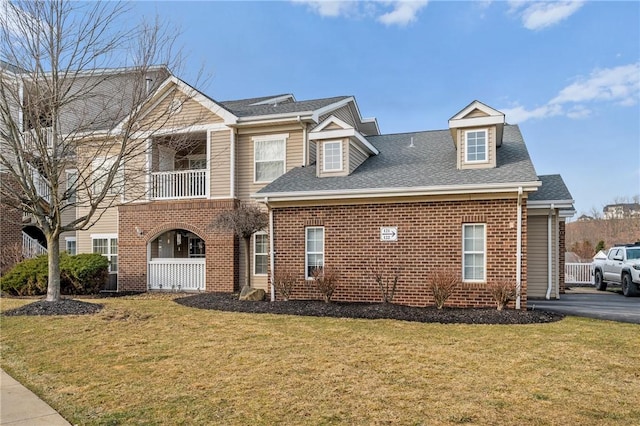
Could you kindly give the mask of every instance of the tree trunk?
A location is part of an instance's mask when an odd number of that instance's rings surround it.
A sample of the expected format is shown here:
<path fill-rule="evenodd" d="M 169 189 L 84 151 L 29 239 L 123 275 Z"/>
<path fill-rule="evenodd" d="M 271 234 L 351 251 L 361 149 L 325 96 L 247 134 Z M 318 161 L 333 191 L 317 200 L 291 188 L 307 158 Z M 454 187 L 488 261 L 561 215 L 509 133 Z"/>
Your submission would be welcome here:
<path fill-rule="evenodd" d="M 48 264 L 48 284 L 46 301 L 60 301 L 60 263 L 59 240 L 59 236 L 47 236 Z"/>
<path fill-rule="evenodd" d="M 251 242 L 251 237 L 247 237 L 249 238 L 244 238 L 245 252 L 245 287 L 251 287 L 251 254 L 250 250 Z"/>

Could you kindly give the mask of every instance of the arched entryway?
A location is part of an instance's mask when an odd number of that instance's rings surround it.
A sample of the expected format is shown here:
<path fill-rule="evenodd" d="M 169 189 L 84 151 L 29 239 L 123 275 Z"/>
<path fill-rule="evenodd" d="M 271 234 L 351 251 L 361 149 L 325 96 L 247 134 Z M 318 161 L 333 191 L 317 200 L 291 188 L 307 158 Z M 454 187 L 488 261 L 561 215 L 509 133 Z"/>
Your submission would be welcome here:
<path fill-rule="evenodd" d="M 205 257 L 206 251 L 206 245 L 204 240 L 192 231 L 181 229 L 171 229 L 163 232 L 148 243 L 148 290 L 184 291 L 205 291 L 206 261 Z"/>

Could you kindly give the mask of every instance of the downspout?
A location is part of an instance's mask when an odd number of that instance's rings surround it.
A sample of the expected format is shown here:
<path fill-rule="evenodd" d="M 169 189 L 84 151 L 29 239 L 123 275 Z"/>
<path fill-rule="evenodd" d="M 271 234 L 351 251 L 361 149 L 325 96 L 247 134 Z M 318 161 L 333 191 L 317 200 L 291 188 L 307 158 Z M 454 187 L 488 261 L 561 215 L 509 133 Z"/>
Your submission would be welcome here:
<path fill-rule="evenodd" d="M 522 204 L 523 188 L 519 186 L 518 190 L 517 207 L 517 226 L 516 269 L 516 295 L 515 308 L 520 311 L 521 307 L 521 278 L 522 256 Z"/>
<path fill-rule="evenodd" d="M 275 268 L 274 235 L 274 226 L 273 211 L 268 203 L 268 197 L 265 197 L 264 201 L 267 206 L 269 214 L 269 243 L 270 265 L 270 298 L 271 302 L 275 302 L 275 288 L 274 284 L 275 280 Z"/>
<path fill-rule="evenodd" d="M 235 198 L 235 157 L 236 135 L 237 129 L 232 127 L 231 131 L 230 142 L 230 198 Z"/>
<path fill-rule="evenodd" d="M 553 231 L 552 227 L 552 223 L 554 211 L 554 204 L 552 203 L 549 211 L 548 218 L 548 233 L 547 237 L 548 245 L 548 262 L 547 266 L 548 270 L 548 283 L 547 290 L 545 298 L 549 301 L 553 285 L 553 259 L 552 252 L 553 248 L 552 239 Z"/>

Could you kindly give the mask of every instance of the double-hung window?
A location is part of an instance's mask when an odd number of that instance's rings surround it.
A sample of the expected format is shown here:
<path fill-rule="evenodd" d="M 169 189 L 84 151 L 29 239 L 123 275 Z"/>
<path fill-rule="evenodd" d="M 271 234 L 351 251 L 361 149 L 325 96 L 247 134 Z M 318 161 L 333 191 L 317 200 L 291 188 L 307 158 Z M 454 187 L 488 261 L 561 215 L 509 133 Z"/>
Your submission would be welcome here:
<path fill-rule="evenodd" d="M 475 131 L 469 131 L 465 132 L 465 142 L 466 162 L 470 163 L 479 162 L 488 162 L 487 151 L 488 151 L 487 134 L 487 130 L 477 130 Z"/>
<path fill-rule="evenodd" d="M 309 279 L 313 277 L 313 271 L 317 268 L 322 268 L 324 265 L 324 227 L 306 227 L 306 245 L 305 252 L 306 250 L 305 261 L 305 278 Z"/>
<path fill-rule="evenodd" d="M 66 248 L 65 246 L 66 252 L 70 255 L 76 255 L 77 250 L 76 249 L 76 238 L 74 237 L 65 237 L 65 242 Z"/>
<path fill-rule="evenodd" d="M 93 185 L 93 190 L 94 194 L 100 194 L 103 190 L 109 178 L 109 176 L 113 174 L 112 183 L 107 192 L 107 195 L 117 195 L 122 194 L 124 186 L 124 171 L 121 164 L 116 171 L 113 170 L 116 160 L 115 158 L 97 158 L 92 161 Z"/>
<path fill-rule="evenodd" d="M 68 203 L 71 204 L 75 203 L 77 200 L 78 173 L 77 170 L 70 169 L 65 171 L 66 181 L 66 198 Z"/>
<path fill-rule="evenodd" d="M 99 235 L 91 235 L 92 241 L 92 249 L 93 253 L 98 253 L 108 258 L 109 262 L 109 273 L 117 273 L 118 267 L 118 240 L 116 234 L 101 234 Z"/>
<path fill-rule="evenodd" d="M 254 147 L 254 182 L 266 183 L 274 180 L 285 173 L 286 163 L 286 141 L 288 134 L 276 135 L 253 137 Z"/>
<path fill-rule="evenodd" d="M 268 268 L 268 236 L 266 232 L 259 232 L 254 235 L 254 275 L 266 275 Z"/>
<path fill-rule="evenodd" d="M 463 227 L 463 281 L 472 282 L 480 282 L 485 281 L 486 277 L 486 224 L 465 224 Z"/>
<path fill-rule="evenodd" d="M 323 170 L 328 172 L 333 171 L 342 171 L 342 141 L 332 141 L 330 142 L 323 142 Z"/>

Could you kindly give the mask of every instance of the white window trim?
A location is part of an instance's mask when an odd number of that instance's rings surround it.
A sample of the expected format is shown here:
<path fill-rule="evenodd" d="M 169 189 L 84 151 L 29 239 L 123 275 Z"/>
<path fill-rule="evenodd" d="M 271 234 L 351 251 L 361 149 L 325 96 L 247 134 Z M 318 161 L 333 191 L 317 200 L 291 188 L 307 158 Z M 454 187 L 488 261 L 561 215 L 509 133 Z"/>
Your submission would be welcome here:
<path fill-rule="evenodd" d="M 256 247 L 256 236 L 261 235 L 267 235 L 267 231 L 259 231 L 254 234 L 253 241 L 253 275 L 256 276 L 267 276 L 269 272 L 261 273 L 257 273 L 256 271 L 256 267 L 257 263 L 256 260 L 256 256 L 259 254 L 267 257 L 267 262 L 268 260 L 268 238 L 267 240 L 266 251 L 263 253 L 258 253 Z"/>
<path fill-rule="evenodd" d="M 470 164 L 484 164 L 489 163 L 489 134 L 488 129 L 476 129 L 472 130 L 468 130 L 464 132 L 465 136 L 465 151 L 464 155 L 465 159 L 464 158 L 465 163 Z M 469 152 L 468 137 L 469 133 L 478 133 L 483 131 L 485 135 L 485 160 L 469 160 Z"/>
<path fill-rule="evenodd" d="M 343 162 L 343 140 L 331 140 L 329 141 L 325 141 L 322 143 L 323 167 L 323 172 L 339 172 L 343 171 L 344 167 Z M 339 144 L 339 168 L 335 169 L 328 169 L 326 161 L 327 156 L 326 155 L 326 148 L 327 144 L 335 144 L 335 143 Z"/>
<path fill-rule="evenodd" d="M 66 179 L 65 191 L 69 192 L 70 186 L 70 176 L 76 175 L 75 176 L 75 191 L 74 189 L 75 200 L 73 201 L 68 201 L 68 203 L 73 203 L 77 202 L 78 190 L 79 177 L 78 170 L 76 169 L 65 169 L 65 181 Z"/>
<path fill-rule="evenodd" d="M 285 133 L 283 134 L 266 135 L 260 136 L 256 136 L 252 137 L 253 147 L 253 179 L 254 183 L 262 184 L 266 183 L 270 183 L 272 181 L 258 181 L 256 177 L 256 152 L 255 150 L 256 142 L 269 141 L 282 141 L 284 145 L 284 156 L 282 160 L 283 162 L 283 174 L 286 173 L 287 168 L 286 164 L 287 150 L 287 141 L 289 137 L 289 133 Z"/>
<path fill-rule="evenodd" d="M 76 243 L 75 251 L 74 255 L 77 254 L 77 241 L 76 237 L 65 237 L 65 250 L 68 254 L 68 244 L 69 242 L 73 242 Z"/>
<path fill-rule="evenodd" d="M 469 283 L 482 283 L 486 282 L 487 272 L 487 229 L 485 223 L 466 223 L 462 225 L 462 245 L 461 249 L 462 253 L 462 281 Z M 478 254 L 481 252 L 475 251 L 470 251 L 466 252 L 464 247 L 465 231 L 465 227 L 470 226 L 478 226 L 478 225 L 482 226 L 484 231 L 483 246 L 483 271 L 484 275 L 482 279 L 465 279 L 465 254 Z"/>
<path fill-rule="evenodd" d="M 91 244 L 91 253 L 94 253 L 93 240 L 98 239 L 107 239 L 108 241 L 107 247 L 110 252 L 102 255 L 106 257 L 111 261 L 112 256 L 118 257 L 118 270 L 119 268 L 119 249 L 117 254 L 111 254 L 111 240 L 114 239 L 118 240 L 118 234 L 90 234 Z M 109 273 L 112 274 L 118 273 L 111 271 L 111 265 L 109 265 Z M 119 240 L 118 243 L 119 245 Z"/>
<path fill-rule="evenodd" d="M 324 247 L 325 249 L 325 230 L 324 226 L 309 226 L 305 228 L 305 280 L 311 280 L 314 278 L 308 275 L 309 270 L 308 257 L 309 254 L 322 254 L 322 266 L 324 267 L 325 252 Z M 322 252 L 308 252 L 308 231 L 312 229 L 322 229 L 322 234 L 323 248 Z"/>

